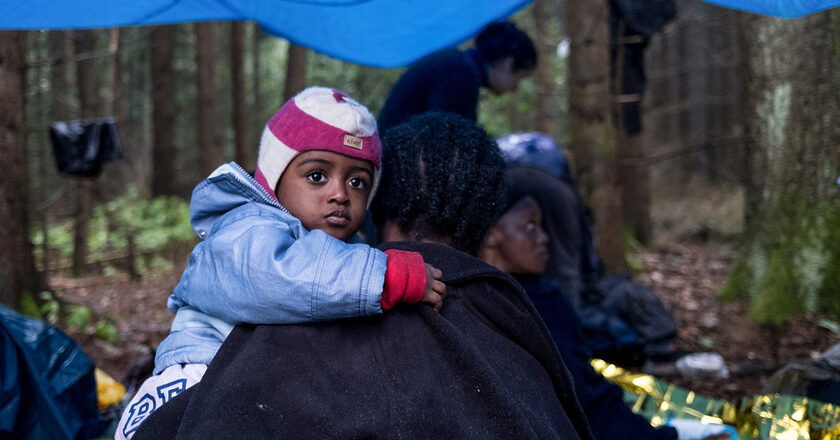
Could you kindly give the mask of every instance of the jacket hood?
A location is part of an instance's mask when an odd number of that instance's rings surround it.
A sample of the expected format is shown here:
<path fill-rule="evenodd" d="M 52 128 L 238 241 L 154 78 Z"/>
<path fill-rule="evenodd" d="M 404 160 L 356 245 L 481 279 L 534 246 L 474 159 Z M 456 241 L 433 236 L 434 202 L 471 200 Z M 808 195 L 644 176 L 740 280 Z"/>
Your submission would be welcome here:
<path fill-rule="evenodd" d="M 197 185 L 192 194 L 190 202 L 190 220 L 194 231 L 202 240 L 212 229 L 212 225 L 223 215 L 247 203 L 254 202 L 278 208 L 286 212 L 285 208 L 279 204 L 240 166 L 233 161 L 220 166 L 207 178 Z"/>

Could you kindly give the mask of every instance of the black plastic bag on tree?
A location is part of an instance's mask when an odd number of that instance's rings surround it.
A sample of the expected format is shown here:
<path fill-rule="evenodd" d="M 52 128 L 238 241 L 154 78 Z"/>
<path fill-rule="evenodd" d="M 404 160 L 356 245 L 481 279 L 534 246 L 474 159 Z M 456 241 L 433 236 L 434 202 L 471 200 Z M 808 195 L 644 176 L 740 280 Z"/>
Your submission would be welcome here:
<path fill-rule="evenodd" d="M 105 118 L 78 120 L 66 122 L 59 121 L 53 122 L 50 126 L 50 136 L 57 165 L 59 172 L 72 176 L 89 177 L 96 177 L 100 173 L 103 163 L 109 161 L 121 158 L 120 145 L 116 129 L 116 123 L 113 117 Z"/>

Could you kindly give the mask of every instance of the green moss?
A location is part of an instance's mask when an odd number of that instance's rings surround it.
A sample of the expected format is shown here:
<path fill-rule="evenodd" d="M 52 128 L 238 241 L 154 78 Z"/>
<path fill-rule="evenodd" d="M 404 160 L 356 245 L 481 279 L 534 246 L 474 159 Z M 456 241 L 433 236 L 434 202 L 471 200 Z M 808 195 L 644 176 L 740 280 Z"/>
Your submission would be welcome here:
<path fill-rule="evenodd" d="M 828 261 L 823 272 L 822 284 L 819 288 L 819 296 L 818 306 L 821 311 L 840 319 L 840 207 L 829 211 L 828 232 L 825 241 L 829 250 Z"/>
<path fill-rule="evenodd" d="M 719 295 L 723 299 L 729 301 L 734 301 L 740 299 L 749 299 L 748 291 L 750 284 L 750 278 L 746 262 L 746 258 L 742 256 L 737 261 L 733 267 L 722 290 Z"/>
<path fill-rule="evenodd" d="M 748 299 L 752 301 L 750 313 L 752 319 L 764 323 L 780 323 L 807 311 L 816 311 L 840 318 L 840 220 L 840 205 L 833 201 L 821 203 L 802 203 L 804 197 L 798 200 L 787 199 L 788 203 L 782 203 L 779 199 L 772 215 L 764 217 L 765 224 L 761 224 L 761 229 L 755 229 L 753 238 L 742 250 L 720 295 L 724 300 Z"/>
<path fill-rule="evenodd" d="M 614 128 L 608 124 L 602 124 L 599 134 L 600 136 L 597 142 L 596 149 L 598 156 L 604 158 L 610 158 L 615 154 L 616 148 L 616 136 Z"/>
<path fill-rule="evenodd" d="M 835 252 L 826 272 L 819 296 L 819 310 L 837 318 L 840 318 L 840 252 Z"/>
<path fill-rule="evenodd" d="M 759 294 L 754 297 L 749 314 L 753 320 L 760 323 L 769 323 L 780 324 L 803 312 L 804 306 L 801 300 L 797 295 L 797 282 L 791 267 L 791 252 L 787 249 L 778 249 L 771 252 L 768 259 L 767 274 L 758 289 Z"/>

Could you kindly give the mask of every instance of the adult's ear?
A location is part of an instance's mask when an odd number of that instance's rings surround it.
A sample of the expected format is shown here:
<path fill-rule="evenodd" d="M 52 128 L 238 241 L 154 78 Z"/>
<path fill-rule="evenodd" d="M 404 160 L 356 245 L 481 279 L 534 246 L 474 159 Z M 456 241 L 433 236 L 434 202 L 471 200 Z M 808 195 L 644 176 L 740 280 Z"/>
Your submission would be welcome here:
<path fill-rule="evenodd" d="M 502 239 L 502 234 L 497 226 L 492 226 L 486 235 L 482 243 L 482 247 L 486 246 L 488 248 L 494 249 L 499 246 Z"/>
<path fill-rule="evenodd" d="M 499 251 L 500 246 L 504 237 L 500 230 L 494 226 L 488 232 L 482 241 L 478 254 L 479 259 L 505 272 L 506 265 L 505 261 L 506 261 Z"/>

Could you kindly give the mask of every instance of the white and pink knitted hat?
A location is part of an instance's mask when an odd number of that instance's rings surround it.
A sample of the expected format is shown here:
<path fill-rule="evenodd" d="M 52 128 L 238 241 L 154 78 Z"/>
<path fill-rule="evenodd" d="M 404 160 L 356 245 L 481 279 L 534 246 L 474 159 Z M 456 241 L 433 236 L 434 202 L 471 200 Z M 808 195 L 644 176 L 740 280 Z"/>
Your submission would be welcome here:
<path fill-rule="evenodd" d="M 339 91 L 322 87 L 311 87 L 304 90 L 285 103 L 269 121 L 264 130 L 262 136 L 255 175 L 256 181 L 274 197 L 277 184 L 285 169 L 295 156 L 305 151 L 316 150 L 325 150 L 372 162 L 375 169 L 369 201 L 371 200 L 380 180 L 381 164 L 381 146 L 375 119 L 366 107 Z"/>

